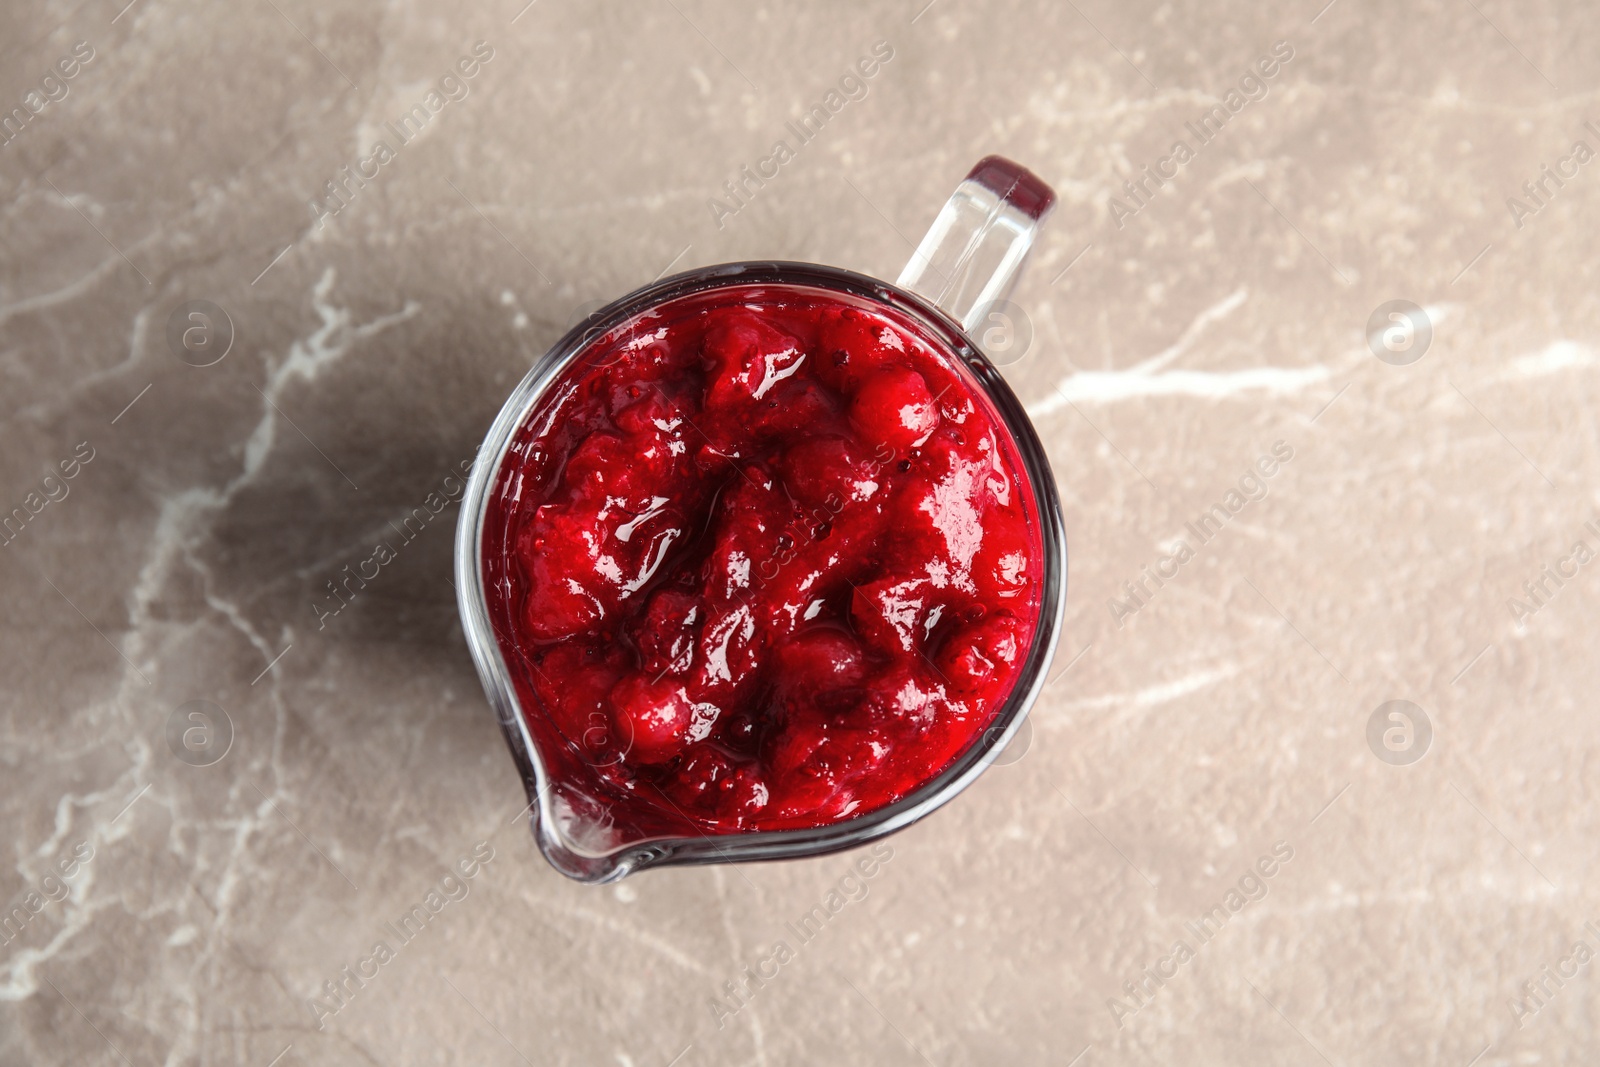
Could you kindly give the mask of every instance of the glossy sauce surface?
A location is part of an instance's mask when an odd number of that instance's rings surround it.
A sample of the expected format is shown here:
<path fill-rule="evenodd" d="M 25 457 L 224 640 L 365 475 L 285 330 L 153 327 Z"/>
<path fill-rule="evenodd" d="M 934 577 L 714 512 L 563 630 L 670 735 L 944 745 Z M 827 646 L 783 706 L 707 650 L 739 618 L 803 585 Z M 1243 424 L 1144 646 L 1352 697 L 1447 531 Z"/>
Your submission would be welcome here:
<path fill-rule="evenodd" d="M 519 429 L 492 491 L 483 544 L 490 613 L 534 735 L 565 750 L 551 771 L 585 776 L 585 788 L 645 817 L 622 822 L 726 832 L 818 826 L 862 814 L 898 799 L 939 773 L 987 727 L 1015 681 L 1038 624 L 1041 562 L 1036 503 L 1005 427 L 968 372 L 900 313 L 817 288 L 730 286 L 669 302 L 592 342 Z"/>

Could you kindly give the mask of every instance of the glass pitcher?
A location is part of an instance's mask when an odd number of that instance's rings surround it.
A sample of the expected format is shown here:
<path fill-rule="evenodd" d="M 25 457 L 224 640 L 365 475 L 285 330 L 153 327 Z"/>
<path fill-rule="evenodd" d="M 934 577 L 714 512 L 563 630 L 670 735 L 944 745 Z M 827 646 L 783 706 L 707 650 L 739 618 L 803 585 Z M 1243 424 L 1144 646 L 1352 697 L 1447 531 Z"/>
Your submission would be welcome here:
<path fill-rule="evenodd" d="M 1045 453 L 1026 414 L 974 334 L 1011 289 L 1042 223 L 1054 204 L 1054 194 L 1042 180 L 1011 161 L 993 155 L 980 161 L 957 187 L 894 284 L 828 266 L 787 262 L 742 262 L 701 268 L 656 281 L 590 314 L 536 363 L 506 401 L 481 447 L 460 509 L 455 558 L 459 607 L 469 648 L 527 791 L 530 826 L 541 851 L 558 871 L 579 881 L 604 884 L 651 866 L 794 858 L 856 847 L 904 828 L 950 800 L 988 767 L 1016 734 L 1043 686 L 1063 622 L 1066 579 L 1066 544 L 1059 500 Z M 591 343 L 670 300 L 727 286 L 756 284 L 821 290 L 894 311 L 940 345 L 977 391 L 985 393 L 1013 441 L 1036 504 L 1042 560 L 1038 622 L 1009 694 L 1000 702 L 991 723 L 943 771 L 894 802 L 855 817 L 811 828 L 724 833 L 665 829 L 618 817 L 618 800 L 586 785 L 584 752 L 545 723 L 538 708 L 526 709 L 512 678 L 490 609 L 483 549 L 489 502 L 516 436 L 541 401 Z"/>

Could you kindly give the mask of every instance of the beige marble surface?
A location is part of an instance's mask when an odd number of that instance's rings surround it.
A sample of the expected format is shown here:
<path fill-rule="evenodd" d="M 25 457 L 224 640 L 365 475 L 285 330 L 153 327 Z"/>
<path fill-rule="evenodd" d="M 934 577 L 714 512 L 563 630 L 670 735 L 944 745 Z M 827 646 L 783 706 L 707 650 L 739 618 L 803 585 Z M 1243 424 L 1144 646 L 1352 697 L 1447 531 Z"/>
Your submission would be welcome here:
<path fill-rule="evenodd" d="M 1589 4 L 1487 0 L 1016 4 L 951 1 L 756 7 L 685 0 L 625 4 L 123 0 L 12 0 L 0 7 L 0 110 L 26 109 L 0 159 L 0 506 L 38 510 L 0 552 L 1 900 L 17 927 L 0 946 L 0 1064 L 1012 1064 L 1573 1064 L 1600 1056 L 1600 965 L 1570 955 L 1600 947 L 1596 873 L 1600 577 L 1570 554 L 1578 540 L 1600 553 L 1600 441 L 1594 228 L 1600 203 L 1596 132 L 1600 18 Z M 1018 295 L 1035 339 L 1007 373 L 1034 413 L 1061 485 L 1072 552 L 1068 633 L 1025 754 L 907 833 L 870 880 L 848 880 L 853 858 L 647 873 L 606 889 L 570 884 L 546 865 L 519 823 L 520 787 L 465 650 L 449 581 L 453 506 L 348 608 L 317 626 L 327 585 L 469 457 L 509 388 L 579 310 L 681 267 L 755 257 L 815 260 L 891 277 L 964 170 L 989 151 L 1013 155 L 1055 184 L 1062 201 Z M 708 201 L 881 39 L 894 56 L 778 177 L 720 227 Z M 1113 210 L 1125 180 L 1158 161 L 1281 40 L 1294 53 L 1145 207 Z M 493 53 L 338 212 L 316 224 L 310 204 L 482 42 Z M 1281 441 L 1292 457 L 1132 615 L 1110 605 Z M 1420 360 L 1393 366 L 1368 350 L 1368 316 L 1396 298 L 1425 308 L 1434 336 Z M 167 342 L 175 308 L 203 299 L 225 310 L 234 338 L 220 363 L 188 366 Z M 1368 718 L 1387 700 L 1413 701 L 1433 729 L 1421 760 L 1395 766 L 1368 747 Z M 204 767 L 175 758 L 168 722 L 218 707 L 233 727 L 226 755 Z M 713 1001 L 784 939 L 795 954 L 731 1019 Z M 336 1013 L 313 1002 L 382 938 L 398 948 Z M 854 898 L 803 946 L 786 927 L 838 888 Z M 1547 565 L 1578 571 L 1519 621 L 1514 604 Z M 438 914 L 405 944 L 384 927 L 433 894 Z M 1521 984 L 1564 966 L 1577 975 L 1527 1000 Z M 1188 925 L 1220 903 L 1230 920 L 1205 942 Z M 1123 992 L 1148 967 L 1174 974 L 1144 998 Z M 1525 194 L 1544 164 L 1573 176 Z"/>

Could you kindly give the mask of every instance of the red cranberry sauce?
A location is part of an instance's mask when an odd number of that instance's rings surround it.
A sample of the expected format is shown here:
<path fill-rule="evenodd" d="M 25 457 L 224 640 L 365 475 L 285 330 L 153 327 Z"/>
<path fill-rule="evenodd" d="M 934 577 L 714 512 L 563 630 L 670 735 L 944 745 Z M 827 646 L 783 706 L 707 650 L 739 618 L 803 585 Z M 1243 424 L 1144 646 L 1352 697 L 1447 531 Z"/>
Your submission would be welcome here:
<path fill-rule="evenodd" d="M 862 814 L 901 798 L 945 769 L 987 727 L 1014 684 L 1039 622 L 1042 559 L 1035 502 L 1011 437 L 970 373 L 901 312 L 809 287 L 745 284 L 674 299 L 597 339 L 552 388 L 517 432 L 492 493 L 483 548 L 491 614 L 532 729 L 556 775 L 579 773 L 620 822 L 660 832 L 761 830 L 819 826 Z"/>

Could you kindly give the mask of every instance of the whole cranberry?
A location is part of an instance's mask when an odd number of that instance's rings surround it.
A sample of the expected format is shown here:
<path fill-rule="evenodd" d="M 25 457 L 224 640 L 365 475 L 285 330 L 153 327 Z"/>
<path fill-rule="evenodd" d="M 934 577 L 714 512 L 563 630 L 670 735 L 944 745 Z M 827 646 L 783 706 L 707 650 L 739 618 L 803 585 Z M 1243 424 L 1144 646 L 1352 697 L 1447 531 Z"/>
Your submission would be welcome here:
<path fill-rule="evenodd" d="M 912 448 L 924 442 L 940 425 L 939 410 L 924 378 L 915 371 L 899 367 L 891 367 L 879 371 L 866 380 L 855 395 L 850 408 L 851 418 L 866 439 L 886 443 L 896 450 Z"/>

